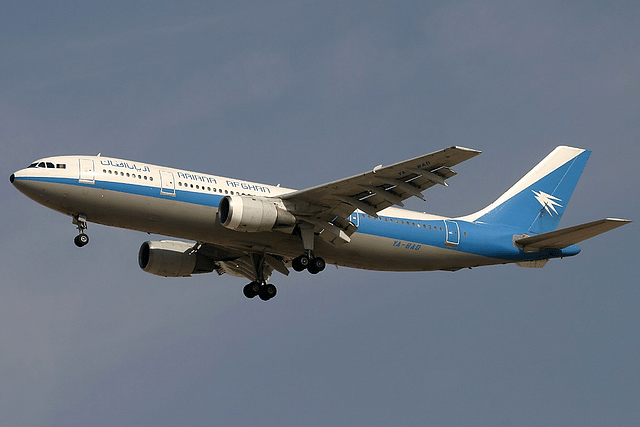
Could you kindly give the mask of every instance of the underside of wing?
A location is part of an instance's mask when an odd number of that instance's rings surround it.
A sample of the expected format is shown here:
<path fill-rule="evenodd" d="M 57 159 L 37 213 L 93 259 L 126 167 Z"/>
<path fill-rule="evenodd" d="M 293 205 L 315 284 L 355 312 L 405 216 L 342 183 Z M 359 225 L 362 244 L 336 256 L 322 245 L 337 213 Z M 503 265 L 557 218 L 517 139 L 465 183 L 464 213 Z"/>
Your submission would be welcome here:
<path fill-rule="evenodd" d="M 286 194 L 282 198 L 287 210 L 295 214 L 297 218 L 305 220 L 324 231 L 332 243 L 337 244 L 348 242 L 349 236 L 355 231 L 355 227 L 346 219 L 357 209 L 375 217 L 379 211 L 394 205 L 403 207 L 403 201 L 414 196 L 424 200 L 423 191 L 437 184 L 448 186 L 446 180 L 457 174 L 450 167 L 476 156 L 482 152 L 476 150 L 455 146 L 388 166 L 378 166 L 362 174 L 307 189 Z"/>
<path fill-rule="evenodd" d="M 288 275 L 289 271 L 284 262 L 280 257 L 266 253 L 256 252 L 247 252 L 227 249 L 213 244 L 204 243 L 196 246 L 198 253 L 212 260 L 215 264 L 215 269 L 218 274 L 228 274 L 239 277 L 244 277 L 252 281 L 262 282 L 266 282 L 273 272 L 277 271 L 284 275 Z"/>
<path fill-rule="evenodd" d="M 273 272 L 277 271 L 285 275 L 290 274 L 283 260 L 277 257 L 267 254 L 248 253 L 232 261 L 223 261 L 219 262 L 219 267 L 216 271 L 220 274 L 226 273 L 234 276 L 247 278 L 251 281 L 262 282 L 266 282 Z M 262 261 L 262 268 L 259 266 Z M 262 256 L 265 259 L 261 260 Z"/>

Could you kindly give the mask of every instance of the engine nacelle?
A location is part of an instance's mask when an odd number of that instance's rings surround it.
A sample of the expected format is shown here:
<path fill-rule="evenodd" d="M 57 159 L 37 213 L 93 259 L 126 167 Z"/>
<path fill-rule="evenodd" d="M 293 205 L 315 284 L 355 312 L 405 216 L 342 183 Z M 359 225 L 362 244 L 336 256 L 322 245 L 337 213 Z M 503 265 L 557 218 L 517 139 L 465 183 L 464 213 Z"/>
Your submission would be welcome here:
<path fill-rule="evenodd" d="M 225 227 L 236 231 L 251 232 L 260 232 L 273 230 L 279 228 L 284 228 L 293 227 L 296 222 L 295 216 L 286 210 L 280 200 L 263 198 L 251 196 L 226 196 L 220 202 L 218 209 L 218 215 L 220 223 Z"/>
<path fill-rule="evenodd" d="M 196 274 L 212 272 L 215 268 L 215 263 L 210 259 L 200 254 L 193 249 L 194 243 L 164 240 L 166 241 L 148 241 L 143 243 L 140 248 L 138 256 L 138 262 L 141 269 L 146 272 L 156 275 L 166 277 L 188 277 L 192 274 Z"/>

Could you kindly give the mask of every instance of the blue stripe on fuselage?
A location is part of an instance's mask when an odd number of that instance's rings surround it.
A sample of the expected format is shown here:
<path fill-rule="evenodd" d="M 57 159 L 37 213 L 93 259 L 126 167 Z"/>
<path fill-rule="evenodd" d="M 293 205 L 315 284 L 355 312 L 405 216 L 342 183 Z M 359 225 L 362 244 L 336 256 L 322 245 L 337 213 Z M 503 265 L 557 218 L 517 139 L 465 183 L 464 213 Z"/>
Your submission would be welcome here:
<path fill-rule="evenodd" d="M 514 246 L 513 236 L 524 232 L 513 227 L 470 222 L 453 219 L 449 220 L 457 223 L 459 227 L 459 244 L 455 246 L 445 244 L 447 230 L 445 224 L 445 218 L 434 220 L 421 220 L 381 216 L 377 219 L 359 213 L 358 233 L 366 234 L 398 240 L 403 242 L 402 246 L 407 246 L 409 242 L 417 244 L 437 247 L 492 258 L 514 261 L 524 261 L 553 258 L 576 255 L 580 250 L 576 245 L 563 249 L 551 249 L 533 253 L 526 253 Z"/>
<path fill-rule="evenodd" d="M 445 246 L 446 227 L 445 219 L 423 220 L 381 216 L 377 219 L 358 212 L 358 233 L 366 234 L 396 240 L 404 246 L 408 243 L 435 247 L 509 261 L 524 261 L 576 255 L 579 251 L 576 245 L 560 250 L 547 250 L 534 253 L 525 253 L 514 246 L 512 237 L 523 232 L 513 227 L 464 221 L 452 219 L 459 225 L 459 244 L 455 246 Z M 175 196 L 160 193 L 160 187 L 96 179 L 94 184 L 82 183 L 74 178 L 44 177 L 16 177 L 15 180 L 42 182 L 98 189 L 180 202 L 217 208 L 224 195 L 217 193 L 211 193 L 181 190 L 176 187 Z"/>
<path fill-rule="evenodd" d="M 78 187 L 93 188 L 135 195 L 171 200 L 200 205 L 217 207 L 220 201 L 224 196 L 217 193 L 205 193 L 175 189 L 175 195 L 160 194 L 161 189 L 158 187 L 129 183 L 108 181 L 96 179 L 94 184 L 84 183 L 78 181 L 78 179 L 68 178 L 46 177 L 16 177 L 15 180 L 43 182 L 68 185 Z"/>

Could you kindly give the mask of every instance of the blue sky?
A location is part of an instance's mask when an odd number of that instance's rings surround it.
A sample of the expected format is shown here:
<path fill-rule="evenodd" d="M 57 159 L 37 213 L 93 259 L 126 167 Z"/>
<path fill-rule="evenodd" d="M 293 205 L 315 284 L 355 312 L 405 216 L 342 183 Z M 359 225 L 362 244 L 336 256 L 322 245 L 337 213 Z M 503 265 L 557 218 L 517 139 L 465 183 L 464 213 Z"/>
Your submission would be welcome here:
<path fill-rule="evenodd" d="M 637 240 L 640 214 L 637 165 L 640 158 L 640 6 L 635 2 L 153 2 L 6 2 L 0 3 L 0 166 L 6 177 L 40 157 L 65 154 L 102 154 L 296 188 L 309 187 L 456 144 L 482 150 L 483 155 L 458 166 L 448 189 L 437 185 L 407 207 L 440 215 L 464 215 L 488 205 L 557 145 L 573 145 L 594 151 L 560 225 L 565 227 L 609 216 L 633 219 L 635 223 L 584 243 L 579 257 L 552 261 L 541 271 L 502 265 L 450 273 L 381 273 L 330 267 L 319 275 L 273 276 L 279 296 L 268 303 L 243 298 L 244 279 L 214 275 L 168 280 L 143 273 L 137 266 L 137 249 L 149 235 L 90 224 L 91 243 L 81 250 L 74 246 L 72 220 L 35 204 L 6 183 L 0 189 L 2 195 L 0 333 L 0 425 L 340 425 L 637 424 L 640 420 L 640 334 Z"/>

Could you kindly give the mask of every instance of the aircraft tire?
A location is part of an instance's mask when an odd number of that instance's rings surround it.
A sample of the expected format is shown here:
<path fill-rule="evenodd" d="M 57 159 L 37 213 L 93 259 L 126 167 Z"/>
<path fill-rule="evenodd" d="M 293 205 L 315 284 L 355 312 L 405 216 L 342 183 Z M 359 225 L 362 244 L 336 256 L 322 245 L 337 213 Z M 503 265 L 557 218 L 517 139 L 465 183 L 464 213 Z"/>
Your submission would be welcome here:
<path fill-rule="evenodd" d="M 293 260 L 292 263 L 292 267 L 295 271 L 300 272 L 306 269 L 308 266 L 310 262 L 309 258 L 305 255 L 301 255 Z"/>
<path fill-rule="evenodd" d="M 246 297 L 251 299 L 258 295 L 260 291 L 260 284 L 257 282 L 252 282 L 248 284 L 243 288 L 243 292 L 245 296 Z"/>
<path fill-rule="evenodd" d="M 323 258 L 318 257 L 312 259 L 307 268 L 308 272 L 312 274 L 317 274 L 323 270 L 324 270 L 326 264 Z"/>
<path fill-rule="evenodd" d="M 80 234 L 74 238 L 74 242 L 77 247 L 83 247 L 88 244 L 89 240 L 89 238 L 86 234 L 82 233 Z"/>
<path fill-rule="evenodd" d="M 266 284 L 262 286 L 259 293 L 259 297 L 264 301 L 267 301 L 276 296 L 277 292 L 277 288 L 272 284 Z"/>
<path fill-rule="evenodd" d="M 316 269 L 320 272 L 324 270 L 326 266 L 326 264 L 323 258 L 319 257 L 317 257 L 313 259 L 311 263 L 314 264 Z"/>

